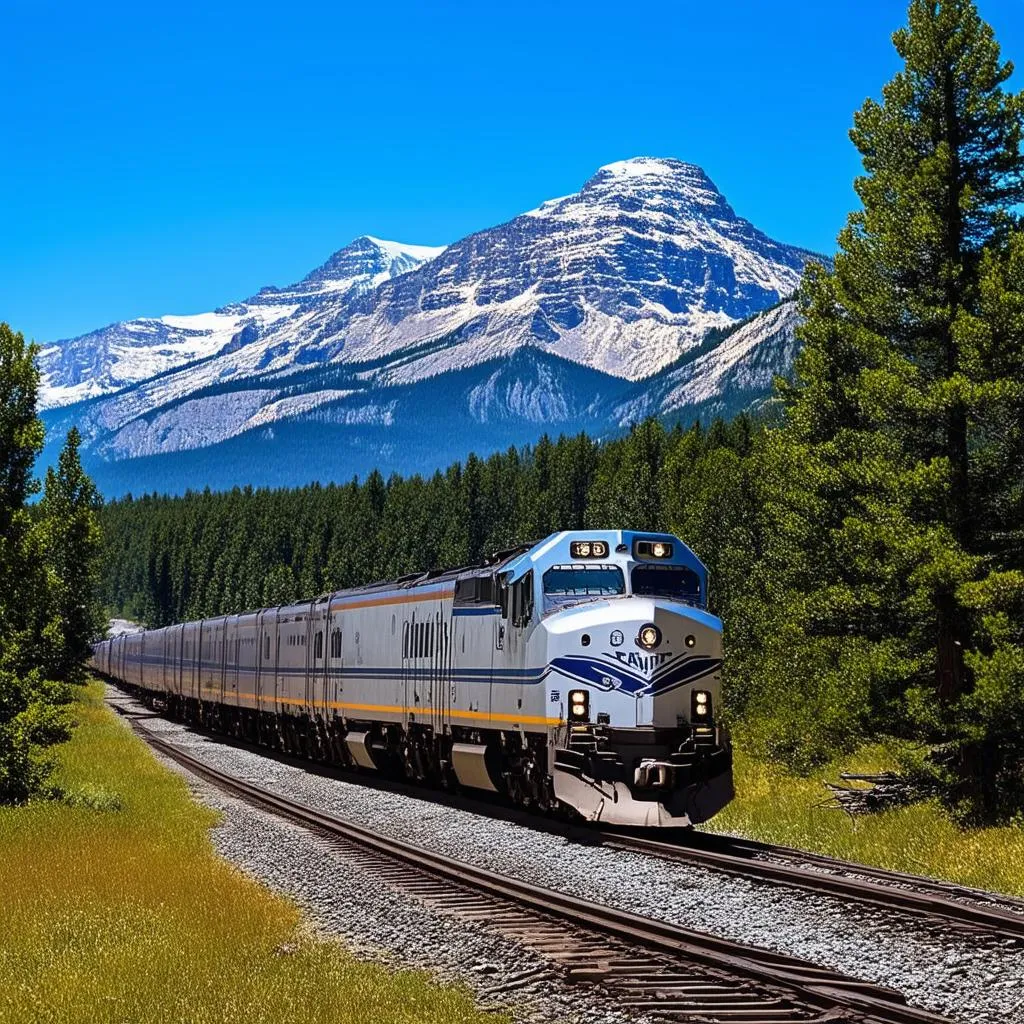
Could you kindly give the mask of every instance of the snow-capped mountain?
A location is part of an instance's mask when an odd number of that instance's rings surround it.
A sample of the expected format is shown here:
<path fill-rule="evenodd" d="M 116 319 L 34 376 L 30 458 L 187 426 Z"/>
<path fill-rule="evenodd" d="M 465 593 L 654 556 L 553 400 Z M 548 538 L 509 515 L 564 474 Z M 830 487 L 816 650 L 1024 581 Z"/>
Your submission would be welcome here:
<path fill-rule="evenodd" d="M 266 335 L 274 326 L 287 330 L 287 321 L 307 313 L 326 299 L 349 301 L 396 275 L 405 273 L 443 252 L 442 248 L 409 245 L 363 236 L 336 253 L 299 282 L 286 288 L 266 287 L 253 297 L 207 313 L 138 319 L 116 323 L 81 336 L 43 347 L 38 358 L 41 371 L 40 408 L 47 409 L 118 391 L 124 387 L 219 354 L 228 354 Z"/>
<path fill-rule="evenodd" d="M 524 345 L 544 348 L 565 359 L 633 381 L 651 375 L 699 342 L 710 328 L 723 328 L 792 294 L 812 253 L 775 242 L 738 217 L 701 168 L 675 160 L 639 158 L 602 167 L 577 194 L 550 201 L 504 225 L 467 237 L 412 273 L 383 284 L 372 301 L 316 340 L 326 358 L 350 361 L 393 359 L 401 352 L 411 357 L 391 379 L 406 381 L 507 355 Z M 444 349 L 420 356 L 417 350 L 440 339 L 448 339 Z"/>
<path fill-rule="evenodd" d="M 373 466 L 423 472 L 467 453 L 532 440 L 544 429 L 609 433 L 648 414 L 734 411 L 765 395 L 774 372 L 786 372 L 793 353 L 794 305 L 786 302 L 812 253 L 773 241 L 736 215 L 703 170 L 681 161 L 639 158 L 602 167 L 576 194 L 550 201 L 505 223 L 436 250 L 360 238 L 294 286 L 263 289 L 253 298 L 200 317 L 187 342 L 128 345 L 120 339 L 146 337 L 146 331 L 180 331 L 182 318 L 127 322 L 62 344 L 43 353 L 50 404 L 99 393 L 99 397 L 51 411 L 46 417 L 54 436 L 74 421 L 81 427 L 98 478 L 117 489 L 287 482 L 366 471 Z M 146 360 L 189 358 L 188 363 L 160 367 L 145 380 Z M 158 477 L 131 484 L 132 472 Z"/>

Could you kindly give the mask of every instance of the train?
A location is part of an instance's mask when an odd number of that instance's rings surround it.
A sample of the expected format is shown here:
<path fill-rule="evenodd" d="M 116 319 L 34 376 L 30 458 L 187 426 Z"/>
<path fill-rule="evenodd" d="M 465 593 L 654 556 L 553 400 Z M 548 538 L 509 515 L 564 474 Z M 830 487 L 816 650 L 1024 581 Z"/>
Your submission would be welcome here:
<path fill-rule="evenodd" d="M 685 543 L 674 535 L 627 531 L 567 531 L 460 569 L 420 573 L 322 595 L 309 600 L 125 634 L 95 643 L 89 664 L 97 673 L 138 694 L 155 709 L 203 728 L 312 759 L 442 787 L 495 794 L 522 808 L 616 826 L 684 828 L 706 821 L 733 798 L 731 743 L 721 720 L 722 621 L 707 610 L 707 569 Z"/>

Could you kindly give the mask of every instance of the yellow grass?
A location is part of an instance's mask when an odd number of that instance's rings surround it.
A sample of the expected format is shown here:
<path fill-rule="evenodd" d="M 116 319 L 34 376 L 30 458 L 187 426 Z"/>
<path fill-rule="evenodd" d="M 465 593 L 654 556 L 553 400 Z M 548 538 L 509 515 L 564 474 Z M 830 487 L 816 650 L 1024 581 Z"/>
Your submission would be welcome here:
<path fill-rule="evenodd" d="M 972 886 L 1024 896 L 1024 828 L 960 829 L 936 803 L 926 802 L 854 819 L 840 810 L 818 806 L 828 795 L 823 781 L 838 781 L 840 771 L 875 772 L 894 767 L 882 745 L 871 746 L 804 779 L 791 776 L 775 765 L 760 762 L 745 754 L 739 739 L 735 764 L 737 799 L 709 824 L 714 830 L 736 833 L 767 842 L 793 846 L 871 865 L 937 877 Z"/>
<path fill-rule="evenodd" d="M 182 780 L 159 765 L 102 704 L 99 684 L 89 685 L 76 708 L 80 726 L 62 751 L 58 782 L 72 794 L 72 803 L 42 802 L 0 812 L 0 1022 L 212 1024 L 306 1024 L 378 1021 L 474 1024 L 495 1018 L 476 1010 L 468 991 L 434 984 L 423 972 L 395 972 L 356 960 L 335 943 L 305 934 L 296 907 L 250 880 L 214 854 L 207 835 L 216 815 L 192 801 Z"/>

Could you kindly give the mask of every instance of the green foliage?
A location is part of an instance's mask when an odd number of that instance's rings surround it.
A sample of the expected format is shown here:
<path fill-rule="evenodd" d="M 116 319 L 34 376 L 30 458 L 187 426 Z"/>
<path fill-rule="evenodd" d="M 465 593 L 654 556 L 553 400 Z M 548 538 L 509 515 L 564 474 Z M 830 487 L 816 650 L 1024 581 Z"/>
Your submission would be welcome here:
<path fill-rule="evenodd" d="M 32 476 L 32 468 L 43 443 L 43 428 L 35 413 L 39 376 L 34 359 L 36 350 L 5 323 L 0 323 L 0 646 L 0 657 L 8 664 L 13 660 L 15 639 L 29 628 L 33 611 L 26 599 L 28 592 L 25 576 L 38 563 L 32 531 L 32 519 L 26 502 L 39 488 Z"/>
<path fill-rule="evenodd" d="M 68 738 L 70 726 L 65 705 L 70 701 L 70 693 L 67 687 L 44 680 L 36 670 L 18 675 L 0 669 L 0 803 L 22 803 L 42 789 L 54 765 L 47 748 Z"/>
<path fill-rule="evenodd" d="M 0 803 L 19 803 L 44 790 L 52 763 L 46 749 L 67 738 L 69 728 L 64 706 L 70 698 L 67 684 L 81 681 L 89 642 L 103 630 L 96 597 L 99 544 L 97 513 L 99 501 L 78 460 L 79 436 L 72 430 L 56 471 L 48 472 L 43 499 L 34 508 L 27 503 L 39 488 L 31 473 L 43 441 L 43 430 L 35 412 L 39 380 L 34 348 L 6 324 L 0 323 Z"/>

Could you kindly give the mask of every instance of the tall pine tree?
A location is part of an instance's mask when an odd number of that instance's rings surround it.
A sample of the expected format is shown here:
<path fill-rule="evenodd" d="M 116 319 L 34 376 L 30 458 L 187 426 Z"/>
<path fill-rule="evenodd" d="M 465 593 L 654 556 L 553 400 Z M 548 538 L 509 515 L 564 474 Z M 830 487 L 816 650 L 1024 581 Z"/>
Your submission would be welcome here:
<path fill-rule="evenodd" d="M 41 655 L 45 658 L 44 669 L 51 677 L 75 683 L 81 682 L 91 643 L 105 632 L 105 617 L 98 601 L 100 538 L 98 517 L 101 501 L 93 483 L 83 470 L 79 455 L 81 437 L 77 428 L 71 427 L 55 468 L 48 469 L 40 506 L 46 563 L 50 571 L 48 607 L 51 619 L 49 639 Z"/>
<path fill-rule="evenodd" d="M 787 673 L 807 683 L 828 726 L 826 743 L 868 724 L 959 745 L 957 795 L 983 815 L 1012 809 L 1021 769 L 978 754 L 992 740 L 971 701 L 996 645 L 1014 645 L 1014 636 L 992 617 L 1010 616 L 1022 593 L 1019 522 L 1019 456 L 1007 442 L 1021 411 L 1023 338 L 1011 268 L 1020 243 L 1013 207 L 1024 200 L 1024 98 L 1003 88 L 1013 69 L 970 0 L 913 0 L 907 26 L 893 36 L 904 67 L 884 89 L 882 103 L 869 100 L 856 115 L 851 137 L 861 154 L 865 173 L 855 183 L 863 208 L 851 214 L 841 235 L 834 270 L 812 269 L 802 292 L 804 346 L 793 387 L 783 386 L 786 428 L 769 442 L 775 487 L 764 504 L 777 532 L 774 572 L 762 580 L 767 595 L 789 619 L 768 654 L 778 684 Z"/>

